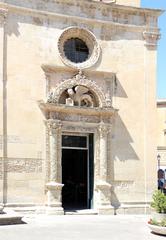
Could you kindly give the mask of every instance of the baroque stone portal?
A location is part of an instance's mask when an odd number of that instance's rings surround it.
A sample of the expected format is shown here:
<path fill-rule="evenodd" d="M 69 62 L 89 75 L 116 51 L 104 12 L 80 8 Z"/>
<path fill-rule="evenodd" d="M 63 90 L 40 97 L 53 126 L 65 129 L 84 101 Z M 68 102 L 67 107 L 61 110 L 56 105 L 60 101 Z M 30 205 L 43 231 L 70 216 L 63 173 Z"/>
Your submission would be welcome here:
<path fill-rule="evenodd" d="M 108 181 L 107 176 L 107 162 L 110 157 L 108 154 L 108 136 L 111 131 L 111 119 L 117 111 L 111 107 L 107 102 L 103 92 L 97 85 L 96 83 L 86 78 L 86 76 L 80 71 L 75 76 L 64 81 L 49 92 L 46 103 L 42 102 L 39 103 L 40 107 L 47 113 L 47 118 L 46 123 L 48 135 L 48 167 L 48 183 L 46 184 L 48 193 L 48 206 L 53 208 L 53 212 L 58 212 L 62 211 L 61 192 L 63 186 L 62 179 L 62 166 L 61 162 L 62 156 L 62 147 L 61 142 L 62 134 L 78 135 L 85 134 L 93 134 L 94 139 L 96 139 L 93 153 L 94 157 L 92 161 L 94 161 L 93 178 L 89 181 L 93 181 L 94 186 L 93 189 L 93 205 L 100 211 L 112 211 L 110 199 L 111 193 L 111 185 Z M 79 118 L 86 118 L 87 120 L 83 125 Z"/>

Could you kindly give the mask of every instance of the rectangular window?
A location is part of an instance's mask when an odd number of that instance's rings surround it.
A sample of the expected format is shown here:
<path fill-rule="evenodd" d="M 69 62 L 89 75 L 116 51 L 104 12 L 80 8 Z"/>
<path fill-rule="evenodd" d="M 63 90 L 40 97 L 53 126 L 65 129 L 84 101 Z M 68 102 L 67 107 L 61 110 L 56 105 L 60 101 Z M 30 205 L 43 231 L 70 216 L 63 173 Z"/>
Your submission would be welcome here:
<path fill-rule="evenodd" d="M 62 147 L 80 148 L 87 148 L 87 137 L 85 136 L 77 136 L 63 135 L 62 138 Z"/>

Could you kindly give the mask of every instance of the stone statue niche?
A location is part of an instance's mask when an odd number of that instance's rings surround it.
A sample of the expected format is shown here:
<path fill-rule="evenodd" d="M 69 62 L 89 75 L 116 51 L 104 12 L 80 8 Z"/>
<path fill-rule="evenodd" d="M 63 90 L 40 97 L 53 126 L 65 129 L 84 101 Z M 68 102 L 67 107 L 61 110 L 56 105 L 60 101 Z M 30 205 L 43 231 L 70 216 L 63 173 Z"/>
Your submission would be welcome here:
<path fill-rule="evenodd" d="M 62 94 L 59 100 L 60 105 L 61 104 L 64 104 L 68 106 L 72 106 L 87 107 L 97 107 L 98 105 L 96 99 L 94 95 L 87 87 L 79 85 L 77 85 L 71 88 L 66 89 Z"/>

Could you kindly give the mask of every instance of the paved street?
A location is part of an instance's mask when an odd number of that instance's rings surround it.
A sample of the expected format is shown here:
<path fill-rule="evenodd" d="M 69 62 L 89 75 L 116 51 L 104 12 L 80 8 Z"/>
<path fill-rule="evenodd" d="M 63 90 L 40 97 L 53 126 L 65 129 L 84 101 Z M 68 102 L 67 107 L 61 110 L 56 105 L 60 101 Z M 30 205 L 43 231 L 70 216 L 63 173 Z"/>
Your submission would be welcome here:
<path fill-rule="evenodd" d="M 18 225 L 0 226 L 0 240 L 65 240 L 109 240 L 121 240 L 119 239 L 128 240 L 159 240 L 165 239 L 165 237 L 152 234 L 147 226 L 148 216 L 144 216 L 140 215 L 135 216 L 131 215 L 127 216 L 120 215 L 116 216 L 95 216 L 97 215 L 89 216 L 77 216 L 70 215 L 66 216 L 58 216 L 36 217 L 32 216 L 23 219 L 27 224 Z"/>

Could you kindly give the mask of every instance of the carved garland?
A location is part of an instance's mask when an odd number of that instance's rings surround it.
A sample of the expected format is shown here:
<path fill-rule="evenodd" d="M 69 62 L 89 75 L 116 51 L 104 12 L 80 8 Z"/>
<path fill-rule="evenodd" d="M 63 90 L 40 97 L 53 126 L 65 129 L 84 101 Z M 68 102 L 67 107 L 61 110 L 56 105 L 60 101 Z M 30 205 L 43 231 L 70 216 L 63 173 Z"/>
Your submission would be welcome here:
<path fill-rule="evenodd" d="M 48 97 L 47 100 L 48 103 L 52 103 L 57 104 L 59 103 L 59 99 L 62 93 L 67 89 L 71 88 L 76 85 L 80 85 L 85 86 L 91 90 L 96 95 L 99 102 L 99 107 L 109 107 L 106 101 L 103 91 L 97 86 L 95 82 L 86 78 L 85 75 L 84 76 L 80 70 L 79 73 L 77 75 L 70 79 L 68 79 L 63 82 L 50 92 Z"/>

